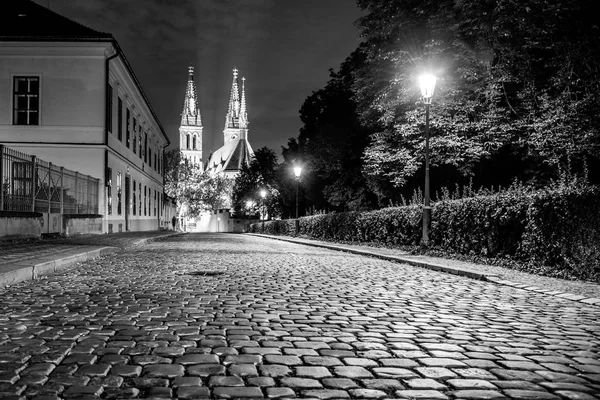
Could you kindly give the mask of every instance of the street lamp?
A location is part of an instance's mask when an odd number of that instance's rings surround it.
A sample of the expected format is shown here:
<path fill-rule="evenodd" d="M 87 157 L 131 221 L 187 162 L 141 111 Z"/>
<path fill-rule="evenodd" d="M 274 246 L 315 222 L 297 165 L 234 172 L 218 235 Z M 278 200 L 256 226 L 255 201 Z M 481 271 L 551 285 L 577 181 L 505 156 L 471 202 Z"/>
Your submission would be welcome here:
<path fill-rule="evenodd" d="M 422 100 L 425 106 L 426 113 L 425 134 L 426 139 L 425 146 L 425 181 L 424 196 L 423 219 L 423 228 L 422 241 L 424 245 L 429 245 L 429 236 L 431 221 L 430 190 L 430 180 L 429 175 L 430 171 L 429 150 L 429 108 L 431 104 L 437 78 L 431 74 L 424 74 L 419 77 L 419 81 L 422 95 Z"/>
<path fill-rule="evenodd" d="M 260 195 L 262 199 L 262 206 L 263 210 L 262 215 L 262 230 L 264 234 L 264 229 L 265 211 L 265 200 L 267 192 L 265 189 L 261 189 L 260 191 Z"/>
<path fill-rule="evenodd" d="M 218 232 L 220 232 L 220 217 L 217 218 L 218 224 Z"/>
<path fill-rule="evenodd" d="M 296 179 L 296 212 L 295 227 L 296 235 L 298 235 L 299 231 L 299 223 L 298 216 L 299 218 L 298 209 L 298 195 L 299 181 L 302 171 L 302 167 L 300 166 L 295 166 L 293 170 L 294 170 L 294 174 Z"/>

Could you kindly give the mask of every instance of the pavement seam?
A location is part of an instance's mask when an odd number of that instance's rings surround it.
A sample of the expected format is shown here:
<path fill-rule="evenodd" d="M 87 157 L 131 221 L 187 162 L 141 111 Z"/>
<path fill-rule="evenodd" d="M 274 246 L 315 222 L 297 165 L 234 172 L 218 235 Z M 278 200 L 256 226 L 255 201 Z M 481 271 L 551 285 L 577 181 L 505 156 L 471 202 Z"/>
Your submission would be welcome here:
<path fill-rule="evenodd" d="M 474 279 L 502 285 L 514 287 L 520 289 L 557 297 L 586 304 L 600 307 L 600 298 L 580 296 L 576 294 L 549 290 L 547 291 L 541 288 L 533 286 L 502 279 L 490 274 L 481 274 L 459 268 L 444 266 L 439 264 L 407 258 L 400 256 L 394 256 L 382 254 L 378 254 L 374 251 L 354 249 L 340 246 L 313 242 L 309 239 L 297 240 L 291 237 L 266 235 L 262 234 L 248 233 L 248 235 L 278 240 L 315 247 L 319 247 L 333 250 L 374 257 L 390 261 L 399 262 L 411 265 L 467 277 Z"/>

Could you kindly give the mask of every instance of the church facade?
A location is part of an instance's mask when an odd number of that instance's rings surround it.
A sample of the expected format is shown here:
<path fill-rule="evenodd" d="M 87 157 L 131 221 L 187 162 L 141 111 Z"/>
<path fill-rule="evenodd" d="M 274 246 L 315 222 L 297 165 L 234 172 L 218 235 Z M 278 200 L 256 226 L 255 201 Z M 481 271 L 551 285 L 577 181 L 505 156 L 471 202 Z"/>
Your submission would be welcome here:
<path fill-rule="evenodd" d="M 249 164 L 254 154 L 253 150 L 248 140 L 248 120 L 245 87 L 245 78 L 241 77 L 241 86 L 237 68 L 233 70 L 233 78 L 223 134 L 223 146 L 210 154 L 204 163 L 202 147 L 203 140 L 203 128 L 196 85 L 194 78 L 194 69 L 191 65 L 188 70 L 188 79 L 183 109 L 179 131 L 180 137 L 180 149 L 183 155 L 190 163 L 210 172 L 221 174 L 233 180 L 244 164 Z"/>

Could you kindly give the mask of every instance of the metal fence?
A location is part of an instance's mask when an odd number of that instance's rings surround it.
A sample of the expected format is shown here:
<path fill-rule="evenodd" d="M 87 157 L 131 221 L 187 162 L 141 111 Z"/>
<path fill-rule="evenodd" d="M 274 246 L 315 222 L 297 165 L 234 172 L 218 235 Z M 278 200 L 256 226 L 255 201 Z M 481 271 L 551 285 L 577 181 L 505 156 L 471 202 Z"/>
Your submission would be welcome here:
<path fill-rule="evenodd" d="M 0 145 L 0 175 L 2 186 L 0 193 L 0 211 L 36 212 L 47 213 L 76 214 L 98 214 L 98 198 L 100 183 L 99 179 L 60 167 L 10 148 Z"/>

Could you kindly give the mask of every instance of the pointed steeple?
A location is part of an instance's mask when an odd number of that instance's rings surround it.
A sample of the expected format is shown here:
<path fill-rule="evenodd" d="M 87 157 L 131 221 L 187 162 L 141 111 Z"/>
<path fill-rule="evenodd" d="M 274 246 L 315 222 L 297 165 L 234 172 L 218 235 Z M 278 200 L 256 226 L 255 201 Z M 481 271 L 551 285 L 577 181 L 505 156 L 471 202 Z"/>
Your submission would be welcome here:
<path fill-rule="evenodd" d="M 202 126 L 200 110 L 199 108 L 196 87 L 194 80 L 194 67 L 189 65 L 188 72 L 188 79 L 186 91 L 183 111 L 181 115 L 182 116 L 181 123 L 182 126 Z"/>
<path fill-rule="evenodd" d="M 194 80 L 194 67 L 188 66 L 188 79 L 184 103 L 183 111 L 181 115 L 181 123 L 179 128 L 180 142 L 180 150 L 188 161 L 202 168 L 203 163 L 202 158 L 202 141 L 203 129 L 196 87 Z"/>
<path fill-rule="evenodd" d="M 247 129 L 249 121 L 248 120 L 246 104 L 245 87 L 245 77 L 242 77 L 241 97 L 240 110 L 240 121 L 239 125 L 241 129 Z"/>
<path fill-rule="evenodd" d="M 240 106 L 240 99 L 238 81 L 238 71 L 235 67 L 233 70 L 233 79 L 229 102 L 228 111 L 226 116 L 225 129 L 232 128 L 239 128 Z"/>

